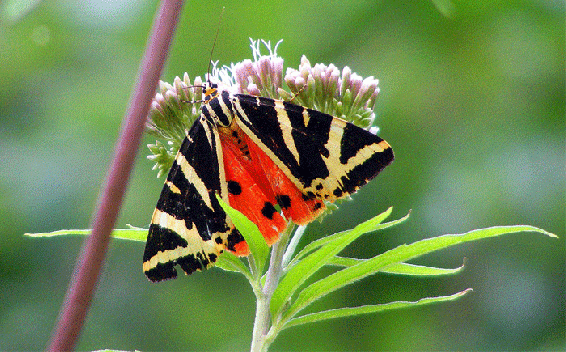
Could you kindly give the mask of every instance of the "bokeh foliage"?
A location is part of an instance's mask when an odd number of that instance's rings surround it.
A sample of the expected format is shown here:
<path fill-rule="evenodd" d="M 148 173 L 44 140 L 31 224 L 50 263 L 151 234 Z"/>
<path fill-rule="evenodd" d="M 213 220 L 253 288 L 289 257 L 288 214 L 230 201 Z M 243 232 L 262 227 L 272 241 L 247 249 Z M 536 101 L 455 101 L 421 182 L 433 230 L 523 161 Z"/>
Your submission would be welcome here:
<path fill-rule="evenodd" d="M 439 12 L 433 3 L 404 1 L 314 2 L 287 1 L 193 1 L 186 5 L 163 79 L 169 81 L 187 70 L 192 77 L 205 73 L 221 6 L 227 6 L 213 58 L 224 65 L 250 57 L 248 37 L 284 41 L 277 50 L 289 66 L 297 67 L 303 53 L 313 62 L 348 66 L 363 76 L 375 76 L 381 80 L 376 112 L 380 133 L 394 148 L 397 159 L 385 172 L 321 224 L 308 226 L 307 239 L 352 227 L 392 206 L 402 215 L 412 208 L 411 220 L 400 226 L 361 239 L 347 254 L 365 258 L 403 243 L 445 233 L 456 233 L 494 225 L 529 224 L 558 234 L 559 240 L 523 235 L 469 244 L 427 258 L 417 264 L 455 268 L 467 256 L 467 268 L 460 275 L 432 280 L 374 276 L 317 303 L 316 309 L 413 299 L 474 287 L 474 292 L 458 302 L 307 325 L 282 334 L 272 350 L 421 350 L 458 349 L 541 350 L 565 347 L 565 215 L 564 2 L 458 1 Z M 106 171 L 156 7 L 156 2 L 39 2 L 22 12 L 18 0 L 0 4 L 0 151 L 1 155 L 0 250 L 0 350 L 40 350 L 46 346 L 81 244 L 80 238 L 35 239 L 22 237 L 23 232 L 43 232 L 66 228 L 87 228 Z M 249 348 L 254 307 L 253 295 L 244 278 L 215 269 L 158 285 L 148 283 L 141 270 L 142 244 L 116 242 L 111 245 L 105 270 L 78 348 L 84 350 L 111 348 L 126 350 L 240 350 Z M 117 227 L 147 226 L 162 185 L 142 148 Z"/>

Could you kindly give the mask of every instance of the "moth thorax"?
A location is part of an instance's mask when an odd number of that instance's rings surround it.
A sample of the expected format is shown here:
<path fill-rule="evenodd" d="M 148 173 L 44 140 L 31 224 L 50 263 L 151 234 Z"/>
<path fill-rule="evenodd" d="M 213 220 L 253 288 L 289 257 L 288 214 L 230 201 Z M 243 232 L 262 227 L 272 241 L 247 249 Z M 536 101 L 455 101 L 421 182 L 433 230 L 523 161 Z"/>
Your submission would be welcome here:
<path fill-rule="evenodd" d="M 222 91 L 214 90 L 213 95 L 210 100 L 206 101 L 206 109 L 217 127 L 231 127 L 233 122 L 232 107 L 232 103 L 231 98 L 228 92 Z"/>

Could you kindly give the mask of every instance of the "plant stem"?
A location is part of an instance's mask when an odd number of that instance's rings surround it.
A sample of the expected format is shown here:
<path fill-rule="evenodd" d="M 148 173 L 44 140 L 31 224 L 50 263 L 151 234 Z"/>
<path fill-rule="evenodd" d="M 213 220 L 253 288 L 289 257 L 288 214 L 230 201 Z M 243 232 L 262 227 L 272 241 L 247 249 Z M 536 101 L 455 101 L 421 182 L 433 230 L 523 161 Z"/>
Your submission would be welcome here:
<path fill-rule="evenodd" d="M 272 246 L 269 269 L 266 274 L 265 281 L 265 286 L 261 287 L 261 273 L 256 276 L 258 290 L 254 290 L 256 295 L 256 313 L 253 330 L 253 336 L 250 351 L 255 352 L 266 351 L 269 345 L 266 342 L 265 338 L 271 327 L 270 320 L 270 300 L 279 282 L 282 272 L 283 257 L 291 234 L 295 228 L 293 224 L 289 223 L 286 231 L 281 236 L 280 240 Z"/>
<path fill-rule="evenodd" d="M 50 351 L 66 351 L 73 350 L 79 336 L 94 294 L 109 242 L 111 231 L 116 221 L 145 125 L 145 121 L 168 51 L 183 2 L 174 0 L 163 0 L 154 21 L 152 32 L 149 38 L 144 57 L 139 69 L 139 78 L 132 95 L 115 151 L 113 161 L 108 173 L 106 184 L 100 196 L 98 206 L 93 220 L 92 233 L 85 241 L 78 260 L 62 307 L 57 326 L 53 333 L 48 349 Z"/>
<path fill-rule="evenodd" d="M 282 261 L 283 270 L 287 271 L 290 268 L 287 268 L 287 267 L 289 263 L 292 259 L 299 242 L 303 235 L 305 231 L 306 227 L 306 225 L 302 225 L 298 227 L 297 228 L 290 241 L 289 245 L 288 245 L 283 257 L 283 263 Z"/>
<path fill-rule="evenodd" d="M 269 300 L 261 290 L 258 292 L 256 292 L 256 313 L 254 322 L 252 343 L 250 351 L 254 352 L 259 352 L 264 350 L 263 347 L 265 337 L 269 329 Z"/>

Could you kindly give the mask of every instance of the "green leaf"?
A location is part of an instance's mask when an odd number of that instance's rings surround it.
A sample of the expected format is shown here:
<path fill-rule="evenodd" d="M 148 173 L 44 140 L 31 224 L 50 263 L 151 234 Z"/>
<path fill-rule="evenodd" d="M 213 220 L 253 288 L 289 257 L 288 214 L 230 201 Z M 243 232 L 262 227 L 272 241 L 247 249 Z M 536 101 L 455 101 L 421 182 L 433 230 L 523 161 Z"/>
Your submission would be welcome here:
<path fill-rule="evenodd" d="M 382 269 L 381 272 L 391 274 L 401 275 L 420 276 L 433 276 L 452 275 L 456 274 L 460 272 L 465 268 L 464 264 L 456 268 L 442 268 L 432 267 L 417 265 L 406 263 L 397 263 L 388 266 Z"/>
<path fill-rule="evenodd" d="M 404 263 L 396 263 L 382 269 L 380 272 L 392 274 L 419 276 L 435 276 L 456 274 L 464 268 L 464 265 L 453 269 L 430 267 Z M 340 266 L 345 267 L 350 267 L 370 259 L 346 258 L 337 256 L 329 261 L 328 265 Z"/>
<path fill-rule="evenodd" d="M 408 308 L 442 302 L 453 301 L 462 297 L 473 290 L 469 288 L 465 290 L 449 296 L 428 297 L 415 301 L 399 301 L 376 305 L 367 305 L 358 307 L 334 309 L 308 314 L 292 319 L 286 324 L 285 328 L 330 319 L 380 312 L 388 310 Z"/>
<path fill-rule="evenodd" d="M 324 245 L 346 234 L 349 230 L 322 237 L 316 240 L 307 244 L 302 250 L 298 252 L 288 265 L 288 269 L 292 267 L 302 258 Z"/>
<path fill-rule="evenodd" d="M 250 220 L 245 217 L 242 213 L 237 210 L 232 208 L 227 204 L 217 195 L 216 196 L 221 206 L 233 222 L 236 227 L 244 237 L 248 245 L 251 255 L 253 255 L 254 260 L 258 274 L 262 272 L 266 262 L 269 252 L 269 247 L 265 241 L 265 239 L 259 230 L 256 224 L 255 224 Z"/>
<path fill-rule="evenodd" d="M 299 260 L 315 250 L 328 243 L 348 234 L 350 230 L 337 233 L 327 236 L 323 237 L 308 244 L 295 256 L 289 264 L 288 267 L 289 268 L 293 267 Z M 380 226 L 379 229 L 383 229 L 395 225 L 408 219 L 410 212 L 407 215 L 397 220 L 392 221 L 387 223 Z"/>
<path fill-rule="evenodd" d="M 407 245 L 402 245 L 354 266 L 342 270 L 326 277 L 310 285 L 302 291 L 286 313 L 283 320 L 291 319 L 295 315 L 301 310 L 316 300 L 340 288 L 381 270 L 386 267 L 396 263 L 403 262 L 437 250 L 442 249 L 458 244 L 485 238 L 494 237 L 510 233 L 527 232 L 536 232 L 545 234 L 551 237 L 556 237 L 556 235 L 535 227 L 524 225 L 517 225 L 515 226 L 499 226 L 476 230 L 461 234 L 452 234 L 440 236 L 423 240 Z"/>
<path fill-rule="evenodd" d="M 217 260 L 215 264 L 217 267 L 227 271 L 239 272 L 245 275 L 251 282 L 252 276 L 249 269 L 242 261 L 242 260 L 231 252 L 227 251 L 224 251 Z"/>
<path fill-rule="evenodd" d="M 129 229 L 114 229 L 111 234 L 111 237 L 118 239 L 130 240 L 133 241 L 146 242 L 147 239 L 148 229 L 138 228 L 133 227 Z M 91 235 L 92 229 L 69 229 L 67 230 L 59 230 L 51 232 L 45 233 L 25 233 L 24 236 L 35 237 L 47 237 L 64 236 L 69 235 L 74 236 L 78 235 L 83 236 Z"/>
<path fill-rule="evenodd" d="M 377 216 L 357 226 L 351 230 L 343 232 L 340 236 L 336 236 L 333 240 L 307 256 L 290 269 L 280 282 L 271 299 L 270 308 L 273 317 L 277 317 L 280 313 L 285 303 L 299 287 L 303 283 L 329 261 L 333 257 L 349 244 L 363 234 L 377 229 L 377 226 L 391 214 L 392 208 Z"/>

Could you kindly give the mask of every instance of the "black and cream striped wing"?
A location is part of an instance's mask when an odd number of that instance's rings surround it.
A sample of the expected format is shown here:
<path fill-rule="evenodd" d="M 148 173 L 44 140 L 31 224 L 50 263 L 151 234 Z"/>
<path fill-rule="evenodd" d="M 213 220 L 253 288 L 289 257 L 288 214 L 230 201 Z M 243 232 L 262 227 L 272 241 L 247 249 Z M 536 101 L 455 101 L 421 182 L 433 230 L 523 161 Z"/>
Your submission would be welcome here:
<path fill-rule="evenodd" d="M 286 102 L 260 97 L 238 94 L 233 104 L 241 128 L 284 172 L 303 193 L 307 198 L 333 201 L 353 193 L 372 179 L 384 168 L 394 160 L 393 151 L 387 142 L 370 132 L 345 121 L 320 112 Z"/>
<path fill-rule="evenodd" d="M 227 197 L 226 185 L 222 160 L 222 151 L 216 128 L 202 116 L 199 120 L 195 122 L 185 138 L 168 175 L 152 218 L 143 259 L 143 270 L 147 277 L 154 282 L 176 277 L 175 265 L 179 265 L 188 274 L 207 267 L 214 262 L 219 254 L 226 248 L 232 249 L 233 245 L 243 240 L 241 234 L 236 230 L 216 199 L 215 192 Z"/>

